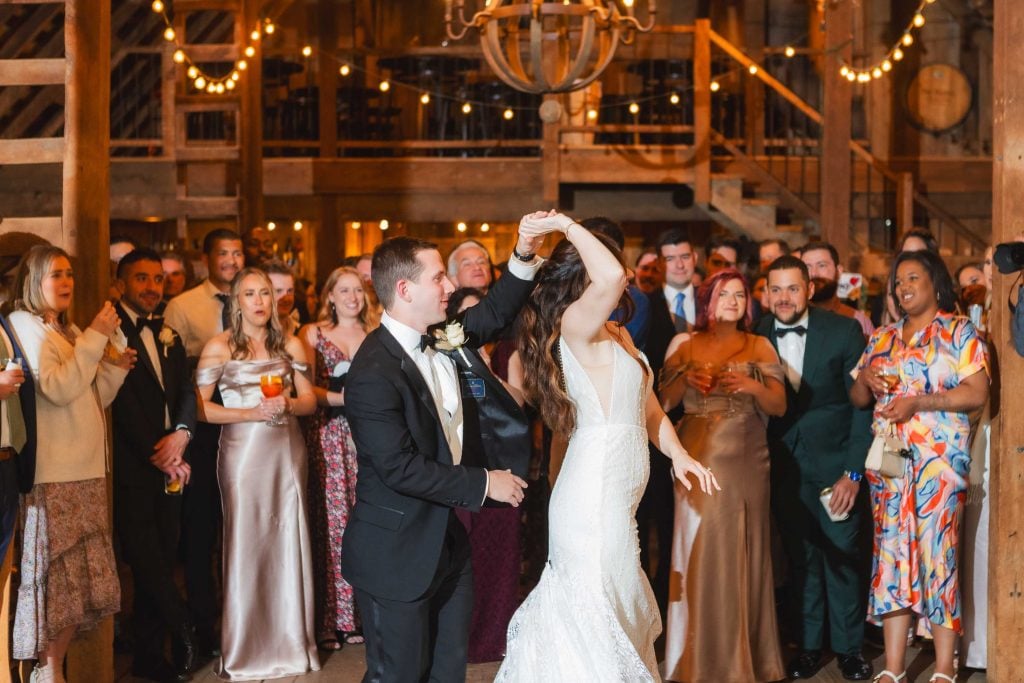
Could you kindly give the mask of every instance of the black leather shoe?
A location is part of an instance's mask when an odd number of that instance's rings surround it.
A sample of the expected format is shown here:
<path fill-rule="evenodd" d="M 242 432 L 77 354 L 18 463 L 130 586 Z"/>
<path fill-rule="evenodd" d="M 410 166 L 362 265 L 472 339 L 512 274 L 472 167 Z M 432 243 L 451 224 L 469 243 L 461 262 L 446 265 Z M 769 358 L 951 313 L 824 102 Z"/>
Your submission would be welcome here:
<path fill-rule="evenodd" d="M 179 681 L 186 681 L 191 679 L 190 675 L 196 667 L 199 655 L 195 630 L 191 623 L 186 623 L 179 631 L 172 636 L 172 660 L 174 669 Z"/>
<path fill-rule="evenodd" d="M 805 679 L 813 677 L 821 668 L 824 662 L 822 654 L 820 650 L 803 650 L 797 657 L 790 661 L 787 667 L 787 677 L 797 679 Z"/>
<path fill-rule="evenodd" d="M 837 655 L 837 660 L 840 671 L 845 679 L 854 681 L 867 680 L 873 675 L 873 667 L 871 663 L 865 660 L 861 654 L 857 653 L 852 655 Z"/>
<path fill-rule="evenodd" d="M 191 676 L 185 679 L 179 678 L 174 669 L 166 660 L 159 658 L 158 659 L 136 660 L 133 664 L 131 670 L 132 676 L 160 683 L 178 683 L 183 680 L 191 680 Z"/>

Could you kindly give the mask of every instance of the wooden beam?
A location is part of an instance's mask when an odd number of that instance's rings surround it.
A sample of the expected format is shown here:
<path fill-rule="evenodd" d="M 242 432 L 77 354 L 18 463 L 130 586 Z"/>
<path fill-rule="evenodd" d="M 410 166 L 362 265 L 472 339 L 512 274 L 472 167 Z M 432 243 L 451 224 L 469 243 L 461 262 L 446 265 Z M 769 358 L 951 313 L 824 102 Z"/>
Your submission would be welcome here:
<path fill-rule="evenodd" d="M 543 126 L 542 169 L 541 179 L 543 201 L 556 204 L 559 198 L 560 169 L 561 153 L 559 147 L 561 121 L 548 122 L 544 121 Z M 567 97 L 563 98 L 557 95 L 548 94 L 544 96 L 545 103 L 551 101 L 559 103 L 568 101 Z"/>
<path fill-rule="evenodd" d="M 896 202 L 897 234 L 902 234 L 913 227 L 914 182 L 912 173 L 907 172 L 898 173 L 898 181 L 896 189 Z"/>
<path fill-rule="evenodd" d="M 239 45 L 233 44 L 190 44 L 186 46 L 188 55 L 192 62 L 233 62 L 240 58 Z M 179 12 L 181 7 L 176 4 Z"/>
<path fill-rule="evenodd" d="M 232 217 L 238 214 L 239 201 L 238 197 L 201 197 L 191 196 L 178 200 L 179 212 L 191 217 L 216 217 L 225 216 Z"/>
<path fill-rule="evenodd" d="M 852 124 L 852 85 L 833 68 L 826 68 L 822 74 L 824 82 L 824 112 L 821 178 L 821 193 L 829 200 L 821 202 L 821 228 L 822 238 L 833 245 L 839 253 L 840 263 L 846 263 L 849 253 L 850 236 L 851 162 L 850 148 Z M 836 56 L 849 60 L 851 51 L 849 40 L 853 26 L 853 9 L 851 3 L 840 3 L 826 6 L 826 49 L 838 51 Z"/>
<path fill-rule="evenodd" d="M 337 5 L 334 0 L 317 0 L 315 12 L 319 49 L 318 56 L 319 104 L 319 158 L 324 159 L 336 158 L 338 153 L 338 133 L 337 90 L 339 75 L 334 55 L 338 42 L 338 20 Z M 338 197 L 334 195 L 322 195 L 320 201 L 320 220 L 307 237 L 307 251 L 305 258 L 311 270 L 310 280 L 314 282 L 324 279 L 340 262 L 346 251 L 343 238 L 344 224 L 339 222 Z"/>
<path fill-rule="evenodd" d="M 262 140 L 263 136 L 262 69 L 262 41 L 256 41 L 253 46 L 257 53 L 248 60 L 248 68 L 239 84 L 241 103 L 238 128 L 239 132 L 240 162 L 239 176 L 241 201 L 239 219 L 239 230 L 244 231 L 263 223 Z M 236 42 L 244 44 L 249 27 L 256 26 L 260 19 L 260 2 L 256 0 L 241 0 L 241 7 L 236 24 Z"/>
<path fill-rule="evenodd" d="M 60 163 L 64 161 L 65 143 L 65 138 L 37 138 L 35 139 L 0 139 L 0 165 Z"/>
<path fill-rule="evenodd" d="M 694 72 L 694 174 L 694 202 L 703 206 L 711 203 L 711 194 L 711 62 L 710 19 L 697 19 L 694 46 L 693 68 Z"/>
<path fill-rule="evenodd" d="M 64 84 L 65 70 L 65 60 L 60 58 L 48 58 L 44 59 L 0 59 L 0 86 L 27 86 Z"/>
<path fill-rule="evenodd" d="M 992 421 L 990 458 L 991 470 L 988 597 L 988 677 L 997 682 L 1019 680 L 1024 664 L 1024 597 L 1024 500 L 1019 492 L 1024 477 L 1024 359 L 1015 353 L 1009 331 L 1008 309 L 1003 304 L 1016 286 L 1014 277 L 996 274 L 994 280 L 993 303 L 989 328 L 999 363 L 999 409 Z M 1020 217 L 1024 212 L 1024 196 L 1020 191 L 1024 178 L 1024 162 L 1019 151 L 1020 141 L 1024 135 L 1024 114 L 1018 104 L 1024 96 L 1024 26 L 1013 3 L 998 2 L 994 5 L 993 112 L 993 240 L 997 243 L 1013 240 L 1021 229 Z"/>
<path fill-rule="evenodd" d="M 34 234 L 54 244 L 61 244 L 63 240 L 62 225 L 62 217 L 28 217 L 24 218 L 12 217 L 2 217 L 0 221 L 0 234 L 5 234 L 17 232 Z"/>

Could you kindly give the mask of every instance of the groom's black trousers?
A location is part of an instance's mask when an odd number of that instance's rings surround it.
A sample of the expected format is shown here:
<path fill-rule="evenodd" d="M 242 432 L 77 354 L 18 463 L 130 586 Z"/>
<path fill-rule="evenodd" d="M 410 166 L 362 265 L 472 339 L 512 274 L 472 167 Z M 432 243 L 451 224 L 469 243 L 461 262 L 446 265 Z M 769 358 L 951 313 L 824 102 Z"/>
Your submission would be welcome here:
<path fill-rule="evenodd" d="M 428 590 L 414 602 L 401 602 L 373 596 L 356 588 L 355 595 L 360 613 L 366 644 L 367 671 L 362 680 L 366 683 L 459 683 L 465 682 L 469 632 L 473 602 L 473 583 L 470 546 L 465 528 L 451 512 L 437 570 Z"/>

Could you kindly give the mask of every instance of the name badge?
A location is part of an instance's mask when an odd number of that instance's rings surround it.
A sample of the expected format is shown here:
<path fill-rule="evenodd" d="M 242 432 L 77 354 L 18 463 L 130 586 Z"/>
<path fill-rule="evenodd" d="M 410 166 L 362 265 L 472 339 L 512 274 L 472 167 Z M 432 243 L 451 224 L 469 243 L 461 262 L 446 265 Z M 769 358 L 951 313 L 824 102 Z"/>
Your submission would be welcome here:
<path fill-rule="evenodd" d="M 476 377 L 464 377 L 465 385 L 465 395 L 470 396 L 477 400 L 485 398 L 486 394 L 486 385 L 483 379 Z"/>

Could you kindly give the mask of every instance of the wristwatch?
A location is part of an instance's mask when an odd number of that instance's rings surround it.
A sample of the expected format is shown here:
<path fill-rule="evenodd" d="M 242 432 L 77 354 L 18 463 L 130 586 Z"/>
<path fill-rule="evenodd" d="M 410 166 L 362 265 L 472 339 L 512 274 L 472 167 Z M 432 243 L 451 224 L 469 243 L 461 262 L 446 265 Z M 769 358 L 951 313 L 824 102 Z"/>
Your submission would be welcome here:
<path fill-rule="evenodd" d="M 529 262 L 533 260 L 536 254 L 520 254 L 514 246 L 512 252 L 513 257 L 520 261 L 525 262 Z"/>
<path fill-rule="evenodd" d="M 862 480 L 863 476 L 862 472 L 850 471 L 844 471 L 845 476 L 849 478 L 853 482 L 858 482 Z"/>
<path fill-rule="evenodd" d="M 185 431 L 186 435 L 189 442 L 193 439 L 193 433 L 191 429 L 187 426 L 183 424 L 179 424 L 175 426 L 175 431 Z"/>

